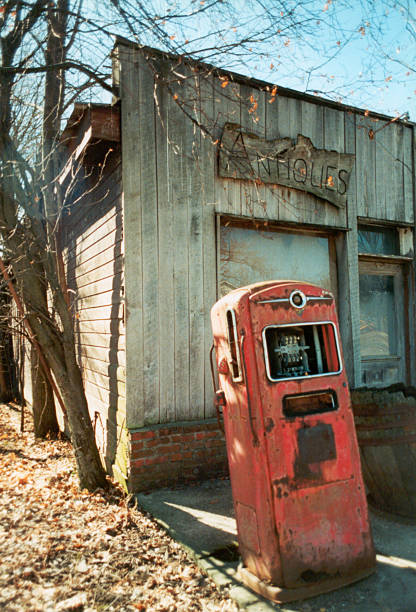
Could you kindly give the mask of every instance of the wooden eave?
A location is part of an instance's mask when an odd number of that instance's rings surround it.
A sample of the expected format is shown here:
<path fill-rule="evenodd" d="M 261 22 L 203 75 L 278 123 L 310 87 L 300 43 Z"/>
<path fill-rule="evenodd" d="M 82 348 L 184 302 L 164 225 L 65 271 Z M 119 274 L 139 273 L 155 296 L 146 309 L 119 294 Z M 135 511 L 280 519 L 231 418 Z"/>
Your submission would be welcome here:
<path fill-rule="evenodd" d="M 88 158 L 88 150 L 93 151 L 94 147 L 91 145 L 103 145 L 106 149 L 111 143 L 115 144 L 120 142 L 120 111 L 118 105 L 94 104 L 75 104 L 73 111 L 61 136 L 61 143 L 66 150 L 66 155 L 68 160 L 59 178 L 61 184 L 64 182 L 70 170 L 72 163 L 84 156 L 86 161 Z M 89 157 L 93 158 L 97 155 L 93 153 Z"/>
<path fill-rule="evenodd" d="M 81 143 L 86 147 L 92 141 L 120 142 L 120 111 L 118 105 L 102 104 L 74 104 L 73 111 L 61 136 L 61 142 L 67 149 L 70 155 L 78 148 Z"/>

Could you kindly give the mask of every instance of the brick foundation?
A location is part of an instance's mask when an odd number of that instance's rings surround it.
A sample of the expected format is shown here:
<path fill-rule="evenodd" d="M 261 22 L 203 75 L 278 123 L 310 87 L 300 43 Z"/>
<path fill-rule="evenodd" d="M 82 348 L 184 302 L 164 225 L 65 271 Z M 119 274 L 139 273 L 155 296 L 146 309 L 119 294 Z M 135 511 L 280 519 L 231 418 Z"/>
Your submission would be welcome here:
<path fill-rule="evenodd" d="M 129 480 L 131 492 L 139 492 L 217 476 L 223 476 L 228 474 L 228 467 L 224 434 L 219 428 L 216 419 L 196 422 L 175 423 L 153 426 L 131 431 L 130 476 Z"/>

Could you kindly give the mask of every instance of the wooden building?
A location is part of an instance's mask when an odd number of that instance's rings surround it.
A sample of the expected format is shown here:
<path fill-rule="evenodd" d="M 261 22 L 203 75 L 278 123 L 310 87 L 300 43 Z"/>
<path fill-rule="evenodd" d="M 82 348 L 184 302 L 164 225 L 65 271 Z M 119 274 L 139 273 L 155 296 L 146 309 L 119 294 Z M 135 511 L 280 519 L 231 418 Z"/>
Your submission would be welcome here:
<path fill-rule="evenodd" d="M 386 386 L 395 382 L 415 383 L 414 309 L 415 125 L 214 69 L 119 40 L 113 53 L 114 83 L 118 101 L 112 106 L 77 106 L 64 134 L 70 147 L 72 165 L 83 169 L 69 214 L 65 216 L 63 236 L 70 287 L 74 302 L 79 351 L 90 409 L 100 447 L 110 471 L 136 491 L 225 472 L 226 468 L 225 442 L 216 421 L 209 358 L 212 337 L 209 314 L 214 301 L 233 288 L 261 280 L 289 278 L 314 282 L 333 291 L 337 300 L 347 372 L 351 386 Z"/>

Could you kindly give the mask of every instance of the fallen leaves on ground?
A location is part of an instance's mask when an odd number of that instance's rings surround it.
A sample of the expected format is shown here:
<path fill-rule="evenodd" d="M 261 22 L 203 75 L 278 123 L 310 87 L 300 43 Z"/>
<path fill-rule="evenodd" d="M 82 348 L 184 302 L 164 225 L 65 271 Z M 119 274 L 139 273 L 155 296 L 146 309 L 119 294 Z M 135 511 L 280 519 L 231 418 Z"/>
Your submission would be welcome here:
<path fill-rule="evenodd" d="M 130 505 L 127 498 L 115 487 L 108 493 L 79 491 L 71 445 L 66 441 L 35 441 L 32 427 L 27 424 L 25 433 L 19 433 L 20 415 L 17 408 L 0 404 L 0 609 L 12 612 L 25 610 L 58 612 L 70 610 L 99 611 L 191 611 L 195 610 L 233 612 L 238 609 L 225 591 L 219 592 L 212 581 L 204 575 L 175 541 L 149 517 Z M 27 413 L 26 423 L 31 419 Z"/>

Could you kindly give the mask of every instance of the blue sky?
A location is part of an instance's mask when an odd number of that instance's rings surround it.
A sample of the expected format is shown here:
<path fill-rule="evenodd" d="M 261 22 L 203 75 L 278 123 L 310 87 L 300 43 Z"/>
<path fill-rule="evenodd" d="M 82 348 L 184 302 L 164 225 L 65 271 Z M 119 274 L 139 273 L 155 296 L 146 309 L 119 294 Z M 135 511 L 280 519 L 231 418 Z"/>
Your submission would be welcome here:
<path fill-rule="evenodd" d="M 136 28 L 139 42 L 162 49 L 164 41 L 169 51 L 181 53 L 192 51 L 196 57 L 218 66 L 279 85 L 330 98 L 344 103 L 394 116 L 409 113 L 411 120 L 416 121 L 416 1 L 410 0 L 229 0 L 210 9 L 210 0 L 147 0 L 146 9 L 151 16 L 160 15 L 152 27 Z M 258 39 L 224 53 L 224 47 L 245 36 L 252 36 L 259 32 Z M 111 22 L 107 7 L 95 0 L 97 10 Z M 261 42 L 261 31 L 266 28 L 270 36 L 266 42 Z M 259 16 L 259 5 L 268 7 L 270 13 Z M 122 34 L 133 40 L 133 34 L 126 30 Z M 157 28 L 166 33 L 158 39 Z M 202 8 L 204 13 L 195 15 Z"/>
<path fill-rule="evenodd" d="M 408 112 L 411 120 L 416 121 L 416 22 L 408 19 L 408 15 L 392 0 L 386 1 L 353 0 L 349 2 L 317 0 L 309 6 L 316 16 L 315 31 L 301 39 L 287 35 L 288 47 L 277 44 L 270 45 L 269 56 L 241 66 L 241 71 L 265 80 L 302 91 L 319 94 L 341 102 L 395 116 Z M 416 20 L 416 3 L 411 0 L 414 11 L 413 16 Z"/>

